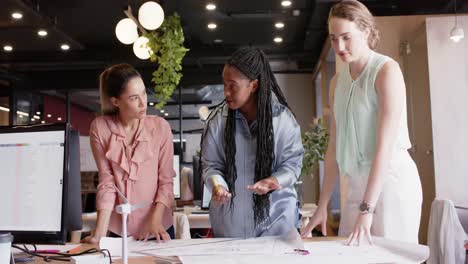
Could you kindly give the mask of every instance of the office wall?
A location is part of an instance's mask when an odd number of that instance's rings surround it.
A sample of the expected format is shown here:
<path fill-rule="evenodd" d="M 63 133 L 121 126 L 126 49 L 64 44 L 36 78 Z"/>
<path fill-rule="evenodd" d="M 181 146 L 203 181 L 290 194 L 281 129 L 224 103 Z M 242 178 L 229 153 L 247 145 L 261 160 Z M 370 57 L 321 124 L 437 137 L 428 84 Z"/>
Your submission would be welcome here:
<path fill-rule="evenodd" d="M 45 119 L 47 123 L 64 122 L 66 121 L 66 108 L 64 100 L 56 97 L 44 95 L 44 113 Z M 85 136 L 89 135 L 89 129 L 91 122 L 95 119 L 95 114 L 81 107 L 75 105 L 71 105 L 71 121 L 72 127 L 78 130 L 80 134 Z M 57 117 L 61 117 L 62 121 L 57 121 Z M 47 117 L 47 114 L 52 114 L 51 118 Z"/>
<path fill-rule="evenodd" d="M 312 123 L 315 113 L 314 79 L 312 74 L 275 74 L 276 79 L 284 94 L 292 110 L 295 114 L 302 131 L 303 132 L 308 129 L 310 123 Z M 305 177 L 303 182 L 304 202 L 309 203 L 316 203 L 316 186 L 318 177 L 310 178 L 312 177 Z"/>
<path fill-rule="evenodd" d="M 449 34 L 454 25 L 454 16 L 448 17 L 433 17 L 427 18 L 426 22 L 428 45 L 429 73 L 433 127 L 432 127 L 434 147 L 435 189 L 437 197 L 449 199 L 459 206 L 468 207 L 468 193 L 465 188 L 468 184 L 468 164 L 466 157 L 468 146 L 468 120 L 467 116 L 468 110 L 468 39 L 464 39 L 457 44 L 449 39 Z M 463 28 L 466 35 L 468 32 L 468 16 L 458 16 L 458 25 Z"/>

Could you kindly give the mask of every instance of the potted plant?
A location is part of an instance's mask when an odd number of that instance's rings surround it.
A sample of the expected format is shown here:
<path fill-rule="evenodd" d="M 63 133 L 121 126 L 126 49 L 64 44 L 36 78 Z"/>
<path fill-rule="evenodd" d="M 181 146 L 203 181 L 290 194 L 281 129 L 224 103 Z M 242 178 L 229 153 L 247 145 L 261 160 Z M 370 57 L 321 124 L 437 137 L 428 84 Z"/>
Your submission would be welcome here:
<path fill-rule="evenodd" d="M 323 125 L 323 120 L 320 118 L 314 118 L 314 121 L 310 125 L 309 130 L 305 131 L 302 135 L 302 141 L 304 149 L 303 164 L 302 170 L 300 175 L 296 183 L 296 188 L 298 195 L 298 200 L 300 207 L 302 207 L 304 198 L 303 194 L 303 190 L 302 186 L 304 177 L 308 176 L 313 178 L 319 161 L 324 160 L 325 154 L 327 148 L 329 136 L 328 132 Z"/>

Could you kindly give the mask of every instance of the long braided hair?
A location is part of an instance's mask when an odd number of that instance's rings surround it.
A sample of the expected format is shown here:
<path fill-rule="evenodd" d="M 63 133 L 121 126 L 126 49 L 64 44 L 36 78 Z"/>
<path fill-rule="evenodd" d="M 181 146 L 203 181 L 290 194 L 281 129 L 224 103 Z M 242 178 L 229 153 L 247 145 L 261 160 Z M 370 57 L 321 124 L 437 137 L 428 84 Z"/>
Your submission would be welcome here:
<path fill-rule="evenodd" d="M 237 69 L 251 81 L 258 80 L 258 87 L 255 95 L 257 103 L 257 114 L 256 118 L 257 124 L 256 128 L 253 132 L 256 137 L 257 142 L 254 182 L 270 177 L 272 173 L 272 166 L 275 158 L 274 147 L 274 135 L 272 117 L 272 92 L 275 94 L 279 102 L 290 109 L 272 71 L 267 57 L 263 51 L 257 48 L 241 48 L 235 52 L 226 64 Z M 235 135 L 236 128 L 235 115 L 236 110 L 229 109 L 225 127 L 224 140 L 225 166 L 224 177 L 232 195 L 231 202 L 231 209 L 233 208 L 234 202 L 233 202 L 236 195 L 235 184 L 237 177 L 237 171 L 235 163 L 236 148 Z M 256 226 L 268 222 L 270 206 L 269 199 L 269 194 L 263 195 L 259 195 L 253 194 L 254 206 L 254 221 Z M 208 119 L 207 128 L 209 127 L 209 122 L 218 111 L 213 111 Z M 226 103 L 222 102 L 222 106 L 216 109 L 222 109 Z M 203 145 L 204 135 L 202 135 L 202 140 L 201 145 Z"/>

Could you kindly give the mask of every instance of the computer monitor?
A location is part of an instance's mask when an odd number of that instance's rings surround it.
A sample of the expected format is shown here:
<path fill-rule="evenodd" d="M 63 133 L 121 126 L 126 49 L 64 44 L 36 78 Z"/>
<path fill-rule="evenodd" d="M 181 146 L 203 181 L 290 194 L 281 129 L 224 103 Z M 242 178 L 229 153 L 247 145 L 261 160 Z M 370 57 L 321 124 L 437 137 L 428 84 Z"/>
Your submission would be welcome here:
<path fill-rule="evenodd" d="M 0 127 L 0 167 L 2 171 L 0 175 L 0 210 L 3 214 L 0 218 L 0 231 L 11 232 L 14 236 L 14 243 L 64 244 L 67 240 L 67 232 L 81 228 L 81 196 L 79 146 L 79 133 L 71 130 L 68 124 L 43 125 L 22 127 Z"/>
<path fill-rule="evenodd" d="M 205 210 L 209 209 L 209 207 L 211 199 L 211 193 L 210 191 L 205 184 L 203 184 L 204 188 L 203 189 L 202 200 L 201 204 L 201 208 Z"/>
<path fill-rule="evenodd" d="M 192 163 L 193 167 L 193 190 L 194 200 L 202 200 L 203 190 L 203 186 L 204 186 L 201 173 L 200 172 L 200 168 L 199 164 L 200 158 L 199 160 L 199 155 L 195 155 L 194 154 Z"/>

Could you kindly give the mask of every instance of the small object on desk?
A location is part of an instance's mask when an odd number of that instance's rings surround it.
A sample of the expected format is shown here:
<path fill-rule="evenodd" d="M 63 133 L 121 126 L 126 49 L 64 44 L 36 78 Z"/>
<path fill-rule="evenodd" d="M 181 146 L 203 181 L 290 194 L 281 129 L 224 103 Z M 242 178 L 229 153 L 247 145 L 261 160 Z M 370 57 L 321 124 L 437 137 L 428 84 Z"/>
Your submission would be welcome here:
<path fill-rule="evenodd" d="M 295 252 L 300 255 L 308 255 L 311 253 L 307 250 L 301 249 L 294 249 L 294 253 Z"/>
<path fill-rule="evenodd" d="M 78 253 L 81 249 L 81 245 L 79 245 L 67 251 L 68 254 L 73 254 Z"/>
<path fill-rule="evenodd" d="M 71 257 L 71 263 L 74 264 L 110 264 L 110 260 L 109 257 L 101 254 L 97 255 L 87 255 L 75 256 Z"/>

